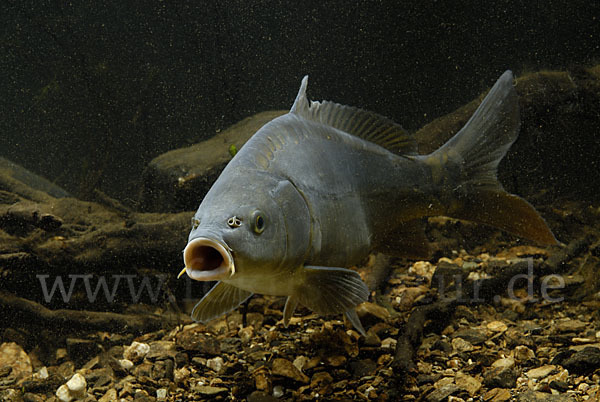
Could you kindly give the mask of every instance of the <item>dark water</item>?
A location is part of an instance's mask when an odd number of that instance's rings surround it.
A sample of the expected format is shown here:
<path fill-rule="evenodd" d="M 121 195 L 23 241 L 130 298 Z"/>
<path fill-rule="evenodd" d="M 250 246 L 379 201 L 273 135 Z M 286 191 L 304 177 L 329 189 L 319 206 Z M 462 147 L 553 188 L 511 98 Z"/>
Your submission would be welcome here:
<path fill-rule="evenodd" d="M 313 99 L 330 99 L 376 111 L 392 118 L 413 130 L 461 105 L 488 88 L 506 68 L 517 73 L 592 64 L 600 60 L 600 2 L 563 0 L 541 2 L 501 1 L 473 6 L 471 2 L 412 1 L 304 2 L 259 1 L 187 2 L 132 1 L 104 2 L 7 1 L 0 5 L 1 64 L 0 87 L 0 155 L 39 173 L 78 196 L 88 198 L 94 188 L 126 201 L 134 200 L 141 172 L 150 159 L 168 150 L 208 138 L 219 129 L 261 110 L 289 108 L 303 74 L 311 77 L 310 94 Z"/>

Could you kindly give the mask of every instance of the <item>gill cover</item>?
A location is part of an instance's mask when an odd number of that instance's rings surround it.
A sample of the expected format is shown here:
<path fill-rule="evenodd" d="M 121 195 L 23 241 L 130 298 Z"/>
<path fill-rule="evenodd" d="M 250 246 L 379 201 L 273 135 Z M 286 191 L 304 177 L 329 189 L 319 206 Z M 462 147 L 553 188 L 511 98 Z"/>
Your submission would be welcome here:
<path fill-rule="evenodd" d="M 296 187 L 289 180 L 281 180 L 277 186 L 269 192 L 279 206 L 282 214 L 286 239 L 285 265 L 297 267 L 296 266 L 303 264 L 309 249 L 311 236 L 311 218 L 309 209 L 304 198 Z"/>

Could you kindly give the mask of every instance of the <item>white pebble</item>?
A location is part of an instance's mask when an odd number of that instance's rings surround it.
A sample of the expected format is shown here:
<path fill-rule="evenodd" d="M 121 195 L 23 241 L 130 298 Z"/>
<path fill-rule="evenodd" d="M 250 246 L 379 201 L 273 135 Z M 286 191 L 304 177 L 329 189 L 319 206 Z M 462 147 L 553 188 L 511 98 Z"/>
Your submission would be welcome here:
<path fill-rule="evenodd" d="M 75 398 L 83 398 L 85 395 L 87 384 L 85 378 L 80 373 L 76 373 L 66 384 L 71 394 Z"/>
<path fill-rule="evenodd" d="M 277 385 L 273 387 L 273 395 L 275 398 L 279 398 L 284 395 L 284 391 L 282 386 L 281 385 Z"/>
<path fill-rule="evenodd" d="M 134 365 L 134 363 L 130 360 L 126 359 L 123 359 L 119 360 L 119 363 L 122 368 L 126 370 L 130 370 Z"/>
<path fill-rule="evenodd" d="M 156 390 L 156 395 L 157 399 L 165 399 L 167 395 L 167 389 L 163 388 L 161 388 Z"/>
<path fill-rule="evenodd" d="M 147 344 L 133 341 L 131 345 L 126 348 L 123 354 L 124 358 L 129 360 L 135 363 L 143 359 L 149 351 L 151 347 Z"/>
<path fill-rule="evenodd" d="M 46 366 L 44 366 L 37 372 L 35 376 L 40 379 L 47 379 L 49 376 L 49 374 Z"/>
<path fill-rule="evenodd" d="M 56 394 L 57 398 L 62 402 L 70 402 L 74 399 L 69 389 L 66 384 L 63 384 L 57 389 Z"/>
<path fill-rule="evenodd" d="M 208 359 L 206 363 L 207 367 L 213 370 L 218 373 L 220 372 L 223 366 L 224 362 L 222 358 L 220 357 L 216 357 L 212 359 Z"/>

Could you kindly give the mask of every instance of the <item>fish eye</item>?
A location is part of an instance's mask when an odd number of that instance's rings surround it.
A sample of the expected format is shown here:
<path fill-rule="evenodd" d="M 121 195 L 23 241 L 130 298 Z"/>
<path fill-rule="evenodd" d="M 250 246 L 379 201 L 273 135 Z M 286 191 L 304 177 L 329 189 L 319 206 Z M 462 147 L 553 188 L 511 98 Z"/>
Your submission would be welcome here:
<path fill-rule="evenodd" d="M 194 217 L 193 217 L 191 221 L 192 226 L 192 230 L 193 230 L 197 229 L 200 224 L 200 220 Z"/>
<path fill-rule="evenodd" d="M 252 223 L 253 221 L 253 230 L 256 234 L 260 234 L 264 231 L 265 227 L 265 219 L 263 214 L 259 211 L 255 211 L 253 214 Z"/>

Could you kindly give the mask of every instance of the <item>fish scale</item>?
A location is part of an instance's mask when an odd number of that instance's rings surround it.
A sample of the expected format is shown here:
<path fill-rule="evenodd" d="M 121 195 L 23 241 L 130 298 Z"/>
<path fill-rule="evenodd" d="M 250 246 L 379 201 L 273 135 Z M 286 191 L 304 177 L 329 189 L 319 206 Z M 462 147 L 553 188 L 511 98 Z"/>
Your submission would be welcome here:
<path fill-rule="evenodd" d="M 353 308 L 369 298 L 369 291 L 357 272 L 347 268 L 359 263 L 373 251 L 400 256 L 425 258 L 429 252 L 421 221 L 425 216 L 444 215 L 491 225 L 542 244 L 555 244 L 556 240 L 544 221 L 528 202 L 504 191 L 496 177 L 497 165 L 517 137 L 520 124 L 518 102 L 511 71 L 501 76 L 467 124 L 443 146 L 429 155 L 418 155 L 413 137 L 391 120 L 377 114 L 327 101 L 315 102 L 306 98 L 307 76 L 303 79 L 298 95 L 289 113 L 273 120 L 257 131 L 232 159 L 199 206 L 184 254 L 185 272 L 194 279 L 220 281 L 195 306 L 191 317 L 204 322 L 231 311 L 254 293 L 288 296 L 282 317 L 286 327 L 297 305 L 301 304 L 320 314 L 344 313 L 361 334 L 366 334 Z"/>

